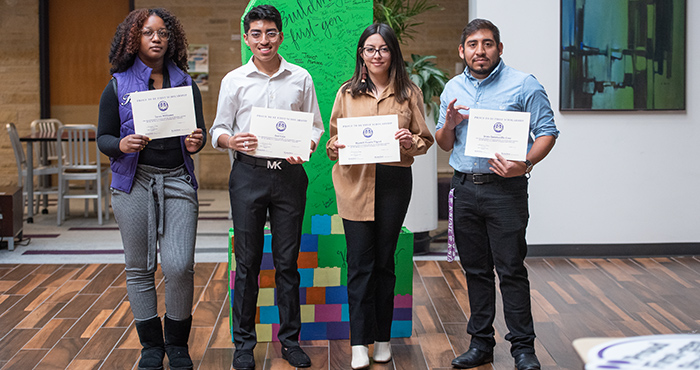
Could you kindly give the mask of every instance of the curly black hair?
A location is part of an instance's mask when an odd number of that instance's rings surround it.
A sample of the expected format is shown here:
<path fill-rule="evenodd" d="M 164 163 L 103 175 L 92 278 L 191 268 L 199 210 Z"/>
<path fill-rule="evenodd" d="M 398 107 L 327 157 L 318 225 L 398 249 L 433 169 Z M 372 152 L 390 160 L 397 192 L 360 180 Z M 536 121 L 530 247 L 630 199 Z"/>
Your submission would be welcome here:
<path fill-rule="evenodd" d="M 109 55 L 109 60 L 112 66 L 110 69 L 110 74 L 124 71 L 132 66 L 140 48 L 141 36 L 141 31 L 144 23 L 151 15 L 155 15 L 161 18 L 170 34 L 168 41 L 167 51 L 165 57 L 171 59 L 178 67 L 184 71 L 188 70 L 187 55 L 187 47 L 188 45 L 183 26 L 180 22 L 174 15 L 164 8 L 144 9 L 133 10 L 118 26 L 111 44 Z"/>

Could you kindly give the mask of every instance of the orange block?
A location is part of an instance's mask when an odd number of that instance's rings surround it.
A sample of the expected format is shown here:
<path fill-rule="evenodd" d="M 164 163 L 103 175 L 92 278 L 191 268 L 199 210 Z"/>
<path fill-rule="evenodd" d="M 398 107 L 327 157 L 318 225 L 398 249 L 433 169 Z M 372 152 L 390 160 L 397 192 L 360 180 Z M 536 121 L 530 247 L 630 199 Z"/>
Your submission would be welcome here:
<path fill-rule="evenodd" d="M 325 295 L 326 291 L 325 287 L 306 287 L 306 305 L 317 304 L 326 304 Z"/>
<path fill-rule="evenodd" d="M 255 323 L 260 323 L 260 307 L 258 306 L 256 306 L 256 312 L 255 319 Z"/>
<path fill-rule="evenodd" d="M 318 268 L 318 252 L 300 252 L 298 258 L 298 268 Z"/>
<path fill-rule="evenodd" d="M 276 288 L 275 277 L 275 271 L 277 270 L 261 270 L 259 276 L 259 287 L 262 288 Z"/>

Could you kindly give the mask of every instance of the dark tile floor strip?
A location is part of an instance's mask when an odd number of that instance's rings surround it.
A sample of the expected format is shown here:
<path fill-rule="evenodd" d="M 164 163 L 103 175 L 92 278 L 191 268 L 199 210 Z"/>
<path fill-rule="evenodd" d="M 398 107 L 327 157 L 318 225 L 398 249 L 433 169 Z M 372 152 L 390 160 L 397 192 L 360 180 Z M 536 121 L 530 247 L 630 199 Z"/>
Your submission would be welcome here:
<path fill-rule="evenodd" d="M 119 228 L 117 227 L 71 227 L 67 230 L 72 231 L 110 231 L 119 230 Z"/>
<path fill-rule="evenodd" d="M 29 250 L 22 253 L 24 255 L 88 255 L 111 254 L 123 254 L 123 250 Z"/>

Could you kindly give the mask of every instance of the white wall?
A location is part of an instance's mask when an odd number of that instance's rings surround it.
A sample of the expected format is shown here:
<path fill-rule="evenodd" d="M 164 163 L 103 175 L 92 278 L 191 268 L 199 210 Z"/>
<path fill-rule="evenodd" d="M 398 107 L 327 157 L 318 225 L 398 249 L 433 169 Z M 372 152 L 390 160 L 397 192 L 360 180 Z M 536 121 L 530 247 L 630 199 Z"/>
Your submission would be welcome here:
<path fill-rule="evenodd" d="M 694 20 L 700 16 L 700 1 L 687 0 L 686 112 L 560 112 L 558 107 L 559 85 L 559 54 L 560 0 L 471 0 L 469 19 L 478 17 L 491 20 L 499 27 L 504 48 L 503 59 L 508 65 L 535 75 L 548 92 L 561 134 L 554 149 L 546 159 L 535 167 L 530 183 L 530 225 L 528 229 L 528 243 L 533 244 L 576 244 L 700 242 L 700 110 L 700 76 L 692 61 L 700 61 L 700 28 Z"/>

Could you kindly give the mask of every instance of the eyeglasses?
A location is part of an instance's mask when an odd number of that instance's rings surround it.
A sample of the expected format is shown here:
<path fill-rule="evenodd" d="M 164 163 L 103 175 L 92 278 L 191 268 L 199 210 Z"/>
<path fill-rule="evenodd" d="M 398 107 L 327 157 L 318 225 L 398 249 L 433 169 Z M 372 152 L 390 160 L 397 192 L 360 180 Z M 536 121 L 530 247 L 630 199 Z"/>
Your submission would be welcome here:
<path fill-rule="evenodd" d="M 258 42 L 262 41 L 263 32 L 257 31 L 249 31 L 248 35 L 254 42 Z M 276 31 L 268 31 L 264 33 L 264 34 L 268 40 L 273 42 L 276 41 L 278 36 L 279 36 L 280 32 Z"/>
<path fill-rule="evenodd" d="M 381 56 L 386 56 L 390 54 L 390 49 L 386 47 L 377 48 L 371 47 L 365 47 L 362 49 L 365 57 L 370 58 L 375 56 L 378 51 L 380 55 Z"/>
<path fill-rule="evenodd" d="M 165 39 L 165 40 L 169 39 L 170 33 L 168 30 L 163 28 L 164 29 L 159 29 L 156 31 L 149 29 L 143 29 L 142 31 L 142 35 L 150 39 L 152 39 L 155 34 L 157 34 L 160 39 Z"/>

